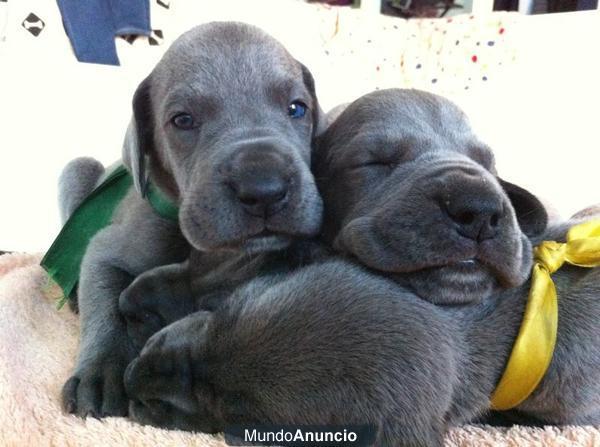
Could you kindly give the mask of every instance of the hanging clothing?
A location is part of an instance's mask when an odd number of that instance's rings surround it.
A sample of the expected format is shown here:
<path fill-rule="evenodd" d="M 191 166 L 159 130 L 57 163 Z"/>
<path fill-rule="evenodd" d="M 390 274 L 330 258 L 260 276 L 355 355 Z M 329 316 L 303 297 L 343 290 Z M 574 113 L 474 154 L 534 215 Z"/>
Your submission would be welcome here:
<path fill-rule="evenodd" d="M 64 26 L 78 61 L 84 62 L 113 65 L 120 65 L 116 50 L 115 37 L 127 35 L 141 35 L 150 36 L 151 32 L 149 5 L 148 0 L 88 0 L 84 2 L 80 0 L 57 0 L 62 17 Z"/>

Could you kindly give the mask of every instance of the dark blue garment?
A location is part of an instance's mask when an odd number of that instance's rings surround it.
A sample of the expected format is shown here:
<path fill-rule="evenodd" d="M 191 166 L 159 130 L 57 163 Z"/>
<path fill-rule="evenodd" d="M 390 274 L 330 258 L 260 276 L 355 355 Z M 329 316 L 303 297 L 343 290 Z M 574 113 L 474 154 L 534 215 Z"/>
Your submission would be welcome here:
<path fill-rule="evenodd" d="M 132 34 L 141 35 L 151 35 L 149 4 L 148 0 L 57 0 L 62 17 L 64 26 L 78 60 L 83 62 L 113 65 L 119 65 L 115 41 L 115 36 Z"/>
<path fill-rule="evenodd" d="M 598 0 L 578 0 L 577 6 L 577 10 L 593 10 L 598 8 Z"/>

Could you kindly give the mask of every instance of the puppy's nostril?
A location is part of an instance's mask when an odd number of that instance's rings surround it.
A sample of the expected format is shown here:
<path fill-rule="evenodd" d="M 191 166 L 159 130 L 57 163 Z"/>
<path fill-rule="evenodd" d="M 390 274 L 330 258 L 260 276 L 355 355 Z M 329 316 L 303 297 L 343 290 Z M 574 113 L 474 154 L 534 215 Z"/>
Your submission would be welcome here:
<path fill-rule="evenodd" d="M 284 200 L 287 197 L 288 191 L 286 188 L 285 190 L 282 190 L 276 197 L 275 195 L 275 200 L 276 202 Z"/>
<path fill-rule="evenodd" d="M 253 206 L 258 204 L 260 202 L 256 199 L 251 197 L 240 197 L 239 199 L 242 204 L 249 206 Z"/>
<path fill-rule="evenodd" d="M 475 214 L 471 212 L 464 212 L 454 216 L 450 216 L 458 223 L 467 225 L 472 223 L 475 219 Z"/>
<path fill-rule="evenodd" d="M 272 215 L 279 211 L 283 208 L 287 201 L 290 184 L 289 180 L 277 173 L 264 173 L 260 175 L 249 175 L 243 176 L 237 180 L 232 188 L 244 210 L 248 213 L 252 215 L 264 217 Z"/>
<path fill-rule="evenodd" d="M 286 189 L 281 189 L 278 193 L 274 193 L 270 198 L 271 204 L 275 204 L 283 202 L 287 197 L 288 191 L 286 186 Z"/>
<path fill-rule="evenodd" d="M 490 226 L 495 227 L 497 227 L 499 223 L 500 217 L 499 213 L 496 213 L 492 215 L 490 221 Z"/>
<path fill-rule="evenodd" d="M 457 191 L 454 195 L 451 200 L 447 200 L 442 203 L 441 208 L 454 223 L 457 231 L 462 236 L 478 242 L 496 237 L 503 211 L 501 202 L 493 195 L 486 196 L 483 192 L 476 195 L 463 191 Z"/>

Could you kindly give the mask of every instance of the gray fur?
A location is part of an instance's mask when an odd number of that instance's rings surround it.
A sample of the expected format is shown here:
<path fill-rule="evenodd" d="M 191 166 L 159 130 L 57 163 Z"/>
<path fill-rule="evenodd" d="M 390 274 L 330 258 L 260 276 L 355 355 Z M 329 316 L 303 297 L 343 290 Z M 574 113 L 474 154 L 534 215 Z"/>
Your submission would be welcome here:
<path fill-rule="evenodd" d="M 69 162 L 64 168 L 59 178 L 58 189 L 59 193 L 58 196 L 61 221 L 63 225 L 72 213 L 92 191 L 96 187 L 99 180 L 105 172 L 104 166 L 95 159 L 88 157 L 80 157 Z"/>
<path fill-rule="evenodd" d="M 134 176 L 137 189 L 144 194 L 148 178 L 180 204 L 180 227 L 187 240 L 198 250 L 209 251 L 239 247 L 262 250 L 287 244 L 291 237 L 313 235 L 319 231 L 321 220 L 321 203 L 309 168 L 311 139 L 321 124 L 321 115 L 314 91 L 314 82 L 308 70 L 290 56 L 278 42 L 258 29 L 247 25 L 226 23 L 214 23 L 198 27 L 179 38 L 136 92 L 134 102 L 140 110 L 128 128 L 123 155 Z M 246 213 L 240 204 L 232 185 L 242 169 L 251 169 L 249 161 L 259 156 L 256 170 L 280 169 L 293 186 L 289 191 L 286 208 L 266 219 Z M 183 110 L 192 115 L 199 127 L 188 131 L 182 131 L 169 124 L 169 120 Z M 293 120 L 286 114 L 288 105 L 297 98 L 309 105 L 310 115 L 300 120 Z M 148 121 L 154 122 L 160 132 L 148 126 Z M 267 229 L 271 234 L 267 236 L 257 236 Z M 148 110 L 153 110 L 152 117 L 145 117 Z"/>
<path fill-rule="evenodd" d="M 450 404 L 452 380 L 447 380 L 447 369 L 454 370 L 452 340 L 447 341 L 445 324 L 434 324 L 438 319 L 445 320 L 441 311 L 434 306 L 399 288 L 393 283 L 343 261 L 328 261 L 310 266 L 291 274 L 264 276 L 241 287 L 214 312 L 200 311 L 174 323 L 152 336 L 137 359 L 128 368 L 124 380 L 131 398 L 130 416 L 141 422 L 165 427 L 210 432 L 222 431 L 227 425 L 244 423 L 279 424 L 371 424 L 377 427 L 379 445 L 441 445 L 445 410 Z M 413 403 L 408 412 L 406 402 Z"/>
<path fill-rule="evenodd" d="M 493 156 L 489 148 L 475 137 L 464 114 L 452 103 L 438 96 L 414 90 L 384 90 L 367 95 L 348 106 L 323 136 L 315 156 L 315 177 L 320 179 L 321 194 L 328 208 L 324 223 L 325 237 L 333 241 L 336 248 L 374 269 L 391 273 L 425 299 L 430 299 L 439 304 L 448 304 L 481 301 L 498 286 L 518 286 L 528 277 L 531 264 L 531 245 L 521 228 L 530 235 L 538 234 L 546 223 L 546 215 L 538 200 L 525 191 L 496 177 Z M 476 221 L 478 214 L 492 208 L 496 216 L 496 225 L 486 230 L 484 241 L 478 241 L 464 236 L 465 228 L 450 215 L 464 210 Z"/>
<path fill-rule="evenodd" d="M 490 153 L 472 136 L 457 108 L 441 98 L 415 91 L 389 91 L 368 95 L 350 106 L 325 135 L 317 168 L 328 211 L 332 198 L 351 197 L 327 215 L 330 240 L 336 240 L 361 216 L 389 210 L 385 205 L 414 201 L 413 212 L 402 217 L 404 231 L 415 231 L 408 251 L 420 248 L 420 259 L 445 256 L 448 263 L 456 263 L 455 246 L 446 247 L 444 239 L 455 239 L 456 226 L 436 226 L 420 221 L 419 207 L 439 214 L 427 201 L 431 198 L 403 185 L 404 177 L 390 183 L 380 169 L 376 175 L 351 182 L 343 174 L 345 159 L 361 160 L 392 148 L 404 150 L 403 135 L 409 135 L 412 142 L 434 137 L 438 145 L 410 145 L 413 154 L 407 164 L 425 156 L 424 169 L 441 153 L 440 167 L 455 169 L 446 159 L 455 159 L 460 169 L 468 169 L 474 175 L 452 176 L 453 181 L 470 183 L 477 180 L 505 203 L 503 228 L 499 233 L 511 249 L 494 262 L 516 263 L 512 282 L 494 280 L 507 272 L 487 263 L 481 282 L 493 282 L 492 287 L 475 287 L 474 295 L 458 299 L 454 289 L 450 302 L 471 303 L 466 305 L 439 306 L 449 295 L 442 289 L 425 294 L 421 281 L 405 281 L 402 275 L 412 275 L 416 270 L 393 272 L 394 268 L 414 256 L 397 246 L 379 262 L 390 262 L 383 278 L 345 260 L 326 260 L 291 273 L 261 276 L 238 289 L 213 312 L 200 311 L 170 325 L 151 337 L 138 358 L 128 366 L 124 380 L 131 399 L 131 416 L 138 421 L 166 427 L 214 432 L 237 423 L 316 424 L 373 424 L 377 429 L 377 446 L 441 446 L 445 429 L 487 414 L 489 399 L 502 373 L 520 325 L 530 284 L 526 279 L 532 255 L 522 247 L 546 239 L 562 240 L 572 221 L 545 229 L 544 208 L 531 194 L 494 178 Z M 534 393 L 516 409 L 524 415 L 552 424 L 600 424 L 600 269 L 583 269 L 565 266 L 554 275 L 559 297 L 559 335 L 550 369 Z M 392 224 L 363 239 L 369 243 L 375 235 L 392 244 L 401 236 Z M 359 235 L 337 242 L 351 256 L 360 260 L 363 253 L 350 245 Z M 410 133 L 410 115 L 429 120 L 424 130 Z M 397 121 L 386 119 L 391 108 L 400 114 Z M 374 135 L 387 136 L 378 146 Z M 405 178 L 421 175 L 418 167 Z M 436 247 L 429 244 L 428 237 L 438 240 Z M 365 130 L 364 140 L 352 139 Z M 387 201 L 375 200 L 374 190 Z M 436 183 L 425 183 L 433 191 Z M 342 152 L 339 141 L 347 142 Z M 471 153 L 467 147 L 481 148 Z"/>
<path fill-rule="evenodd" d="M 127 337 L 126 327 L 118 311 L 118 298 L 137 275 L 154 268 L 184 261 L 187 257 L 190 245 L 202 252 L 260 252 L 287 247 L 295 238 L 312 236 L 318 232 L 321 222 L 322 204 L 309 168 L 312 138 L 318 133 L 322 120 L 312 77 L 307 69 L 289 55 L 279 43 L 255 27 L 238 23 L 215 22 L 194 28 L 177 39 L 148 77 L 138 87 L 133 99 L 133 117 L 127 131 L 123 149 L 123 161 L 133 174 L 135 186 L 117 210 L 112 224 L 93 238 L 83 260 L 78 294 L 81 319 L 81 342 L 75 371 L 63 388 L 63 405 L 67 411 L 83 416 L 124 415 L 128 409 L 122 383 L 123 369 L 137 351 Z M 259 206 L 241 196 L 237 189 L 242 178 L 252 186 L 260 180 L 268 190 L 272 177 L 285 183 L 286 188 L 277 209 Z M 143 198 L 150 181 L 179 206 L 179 226 L 158 216 Z M 307 116 L 293 119 L 288 115 L 288 105 L 297 99 L 309 106 Z M 174 117 L 184 112 L 193 117 L 193 127 L 185 129 L 175 126 Z M 72 208 L 67 199 L 66 213 Z"/>
<path fill-rule="evenodd" d="M 150 337 L 164 327 L 198 310 L 216 310 L 240 287 L 259 276 L 288 272 L 329 256 L 331 251 L 320 243 L 310 240 L 298 240 L 286 249 L 262 253 L 242 253 L 235 255 L 228 253 L 215 253 L 208 256 L 193 250 L 185 262 L 163 266 L 147 271 L 137 277 L 121 295 L 119 301 L 119 310 L 126 322 L 128 335 L 135 348 L 139 351 Z"/>
<path fill-rule="evenodd" d="M 406 289 L 342 261 L 331 260 L 282 277 L 263 277 L 244 286 L 214 312 L 198 312 L 165 328 L 151 338 L 140 355 L 129 367 L 124 380 L 132 400 L 129 414 L 138 421 L 163 427 L 212 432 L 222 431 L 227 425 L 243 423 L 282 424 L 373 424 L 378 430 L 377 446 L 438 446 L 446 429 L 487 414 L 490 396 L 504 367 L 521 320 L 528 285 L 486 298 L 482 304 L 445 309 L 428 303 Z M 561 332 L 552 368 L 534 395 L 518 408 L 522 413 L 550 423 L 598 423 L 593 411 L 598 379 L 594 362 L 598 357 L 596 342 L 598 329 L 592 326 L 582 328 L 575 324 L 568 338 Z M 581 389 L 582 379 L 572 368 L 580 363 L 590 376 Z M 563 327 L 572 323 L 574 315 L 560 308 Z M 592 297 L 580 304 L 597 310 L 597 301 Z M 572 377 L 573 382 L 560 380 L 561 376 Z M 580 335 L 591 341 L 582 344 Z"/>
<path fill-rule="evenodd" d="M 447 307 L 447 312 L 460 322 L 467 335 L 464 352 L 470 354 L 476 368 L 462 379 L 473 389 L 496 383 L 519 326 L 530 284 L 524 280 L 530 275 L 531 247 L 545 240 L 563 241 L 569 227 L 594 215 L 598 208 L 580 213 L 571 220 L 546 228 L 547 217 L 542 204 L 528 192 L 497 177 L 491 151 L 474 135 L 463 113 L 451 102 L 435 95 L 413 90 L 387 90 L 366 95 L 348 107 L 323 137 L 315 161 L 315 176 L 321 180 L 320 189 L 326 206 L 325 231 L 338 248 L 360 262 L 381 271 L 422 298 L 439 304 L 482 303 L 474 306 Z M 600 423 L 600 327 L 597 323 L 600 312 L 600 269 L 587 269 L 565 266 L 553 275 L 559 298 L 559 329 L 557 345 L 549 371 L 533 395 L 517 408 L 520 413 L 546 423 Z M 475 204 L 484 196 L 504 203 L 496 235 L 473 246 L 471 240 L 461 237 L 460 231 L 437 200 L 441 195 L 449 201 L 465 195 Z M 455 263 L 473 258 L 476 266 L 462 267 Z M 454 398 L 455 406 L 466 398 L 459 393 Z M 485 326 L 479 326 L 486 311 L 490 313 Z"/>

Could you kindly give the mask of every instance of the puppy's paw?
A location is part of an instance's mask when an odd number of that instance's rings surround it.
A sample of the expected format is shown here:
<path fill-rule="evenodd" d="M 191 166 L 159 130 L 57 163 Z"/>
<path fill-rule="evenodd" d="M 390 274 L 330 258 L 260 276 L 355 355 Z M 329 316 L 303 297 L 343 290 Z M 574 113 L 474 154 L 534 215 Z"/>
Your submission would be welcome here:
<path fill-rule="evenodd" d="M 126 364 L 124 359 L 120 360 L 113 357 L 104 361 L 95 362 L 79 370 L 67 380 L 62 389 L 62 406 L 64 412 L 77 415 L 84 418 L 89 416 L 99 418 L 110 416 L 127 416 L 128 402 L 125 392 L 123 381 L 123 376 Z"/>
<path fill-rule="evenodd" d="M 221 431 L 224 424 L 216 417 L 220 414 L 217 406 L 218 398 L 217 391 L 212 385 L 208 377 L 205 363 L 197 351 L 204 351 L 206 340 L 206 324 L 208 317 L 208 312 L 199 312 L 196 318 L 188 317 L 171 324 L 150 338 L 144 347 L 140 355 L 129 364 L 124 374 L 124 382 L 130 402 L 129 417 L 138 422 L 165 428 L 198 431 L 210 433 Z"/>

